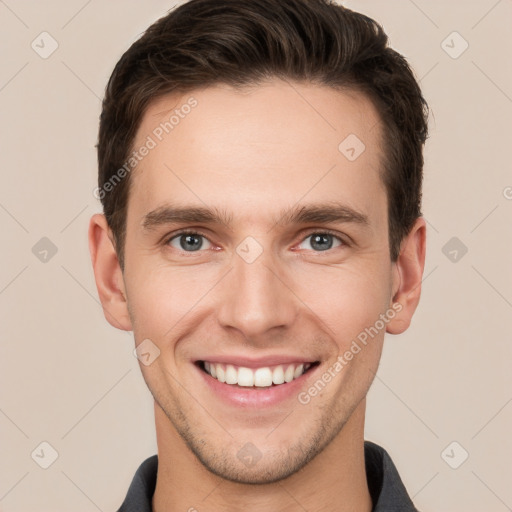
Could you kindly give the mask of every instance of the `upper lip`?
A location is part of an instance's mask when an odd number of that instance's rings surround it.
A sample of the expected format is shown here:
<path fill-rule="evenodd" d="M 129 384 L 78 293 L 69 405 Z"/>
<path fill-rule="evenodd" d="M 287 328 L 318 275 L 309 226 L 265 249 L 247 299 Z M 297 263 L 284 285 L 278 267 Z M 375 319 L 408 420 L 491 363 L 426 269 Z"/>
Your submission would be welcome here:
<path fill-rule="evenodd" d="M 198 361 L 205 361 L 210 363 L 223 364 L 230 364 L 234 366 L 252 368 L 258 368 L 277 365 L 313 363 L 317 361 L 315 358 L 305 358 L 304 356 L 282 355 L 271 355 L 257 358 L 231 355 L 215 356 L 211 355 L 197 360 Z"/>

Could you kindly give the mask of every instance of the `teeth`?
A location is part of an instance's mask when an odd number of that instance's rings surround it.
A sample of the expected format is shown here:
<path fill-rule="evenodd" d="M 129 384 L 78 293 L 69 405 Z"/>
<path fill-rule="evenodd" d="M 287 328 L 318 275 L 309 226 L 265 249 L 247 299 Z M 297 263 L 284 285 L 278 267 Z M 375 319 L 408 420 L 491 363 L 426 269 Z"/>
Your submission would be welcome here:
<path fill-rule="evenodd" d="M 227 365 L 226 367 L 225 378 L 225 382 L 228 384 L 237 384 L 238 382 L 238 373 L 236 369 L 235 369 L 233 365 Z"/>
<path fill-rule="evenodd" d="M 267 367 L 265 368 L 261 368 L 257 369 L 254 373 L 254 385 L 258 387 L 267 387 L 272 385 L 272 371 Z"/>
<path fill-rule="evenodd" d="M 273 372 L 272 379 L 273 383 L 277 385 L 278 384 L 283 384 L 284 382 L 284 374 L 283 367 L 280 365 L 275 368 Z"/>
<path fill-rule="evenodd" d="M 254 386 L 255 380 L 255 376 L 253 372 L 248 368 L 240 367 L 238 370 L 238 382 L 237 382 L 239 386 L 251 387 Z"/>
<path fill-rule="evenodd" d="M 284 374 L 284 381 L 288 383 L 292 381 L 294 377 L 294 372 L 295 368 L 293 365 L 289 365 L 286 370 Z"/>
<path fill-rule="evenodd" d="M 311 367 L 311 363 L 301 364 L 278 365 L 274 367 L 263 367 L 254 370 L 246 367 L 236 367 L 230 364 L 226 365 L 217 363 L 204 362 L 204 369 L 214 378 L 223 383 L 245 387 L 268 387 L 272 385 L 279 385 L 284 383 L 288 383 L 295 379 L 300 377 L 305 371 Z"/>
<path fill-rule="evenodd" d="M 216 373 L 216 378 L 222 383 L 224 383 L 226 381 L 225 377 L 225 373 L 224 368 L 220 365 L 211 365 L 215 367 Z M 211 372 L 210 374 L 213 376 Z"/>

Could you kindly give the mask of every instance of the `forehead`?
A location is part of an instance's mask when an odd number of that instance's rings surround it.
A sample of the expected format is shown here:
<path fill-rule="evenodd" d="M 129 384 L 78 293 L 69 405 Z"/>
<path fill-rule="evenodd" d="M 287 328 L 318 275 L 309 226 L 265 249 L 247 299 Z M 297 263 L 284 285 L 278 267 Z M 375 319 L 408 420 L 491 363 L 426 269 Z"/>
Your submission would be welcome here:
<path fill-rule="evenodd" d="M 367 215 L 382 215 L 382 201 L 387 202 L 381 176 L 381 123 L 376 109 L 367 97 L 357 91 L 340 91 L 329 87 L 275 80 L 266 84 L 236 90 L 226 85 L 217 85 L 185 94 L 164 96 L 151 104 L 144 115 L 133 146 L 135 151 L 145 145 L 152 146 L 133 171 L 129 202 L 140 216 L 168 201 L 222 208 L 258 221 L 273 203 L 280 205 L 325 201 L 343 201 L 349 206 L 365 209 Z"/>

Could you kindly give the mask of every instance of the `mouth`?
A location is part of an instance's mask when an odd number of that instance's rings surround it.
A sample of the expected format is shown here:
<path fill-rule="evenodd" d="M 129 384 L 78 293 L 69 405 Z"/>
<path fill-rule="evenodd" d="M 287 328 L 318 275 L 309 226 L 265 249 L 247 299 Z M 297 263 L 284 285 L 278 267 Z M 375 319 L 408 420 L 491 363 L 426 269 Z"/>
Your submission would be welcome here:
<path fill-rule="evenodd" d="M 197 366 L 207 375 L 219 383 L 238 388 L 242 388 L 256 390 L 258 389 L 263 390 L 271 388 L 283 387 L 299 379 L 319 365 L 318 361 L 279 364 L 254 368 L 250 368 L 246 366 L 238 366 L 233 364 L 205 361 L 197 361 Z"/>

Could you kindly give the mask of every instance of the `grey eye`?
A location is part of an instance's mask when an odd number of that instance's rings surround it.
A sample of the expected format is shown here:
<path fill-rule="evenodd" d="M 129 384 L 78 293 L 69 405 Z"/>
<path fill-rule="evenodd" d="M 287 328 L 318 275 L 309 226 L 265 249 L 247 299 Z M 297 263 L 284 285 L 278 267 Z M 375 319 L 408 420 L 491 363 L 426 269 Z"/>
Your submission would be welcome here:
<path fill-rule="evenodd" d="M 333 235 L 326 233 L 322 233 L 314 233 L 310 235 L 303 241 L 301 245 L 305 243 L 310 240 L 309 244 L 311 249 L 315 251 L 325 251 L 331 249 L 331 248 L 340 246 L 342 244 L 341 240 L 337 237 Z M 307 246 L 306 249 L 310 249 Z"/>
<path fill-rule="evenodd" d="M 210 242 L 203 236 L 199 234 L 187 233 L 182 233 L 173 238 L 169 241 L 169 245 L 170 245 L 174 248 L 188 252 L 193 252 L 202 249 L 210 247 Z M 204 247 L 205 244 L 208 247 Z"/>

